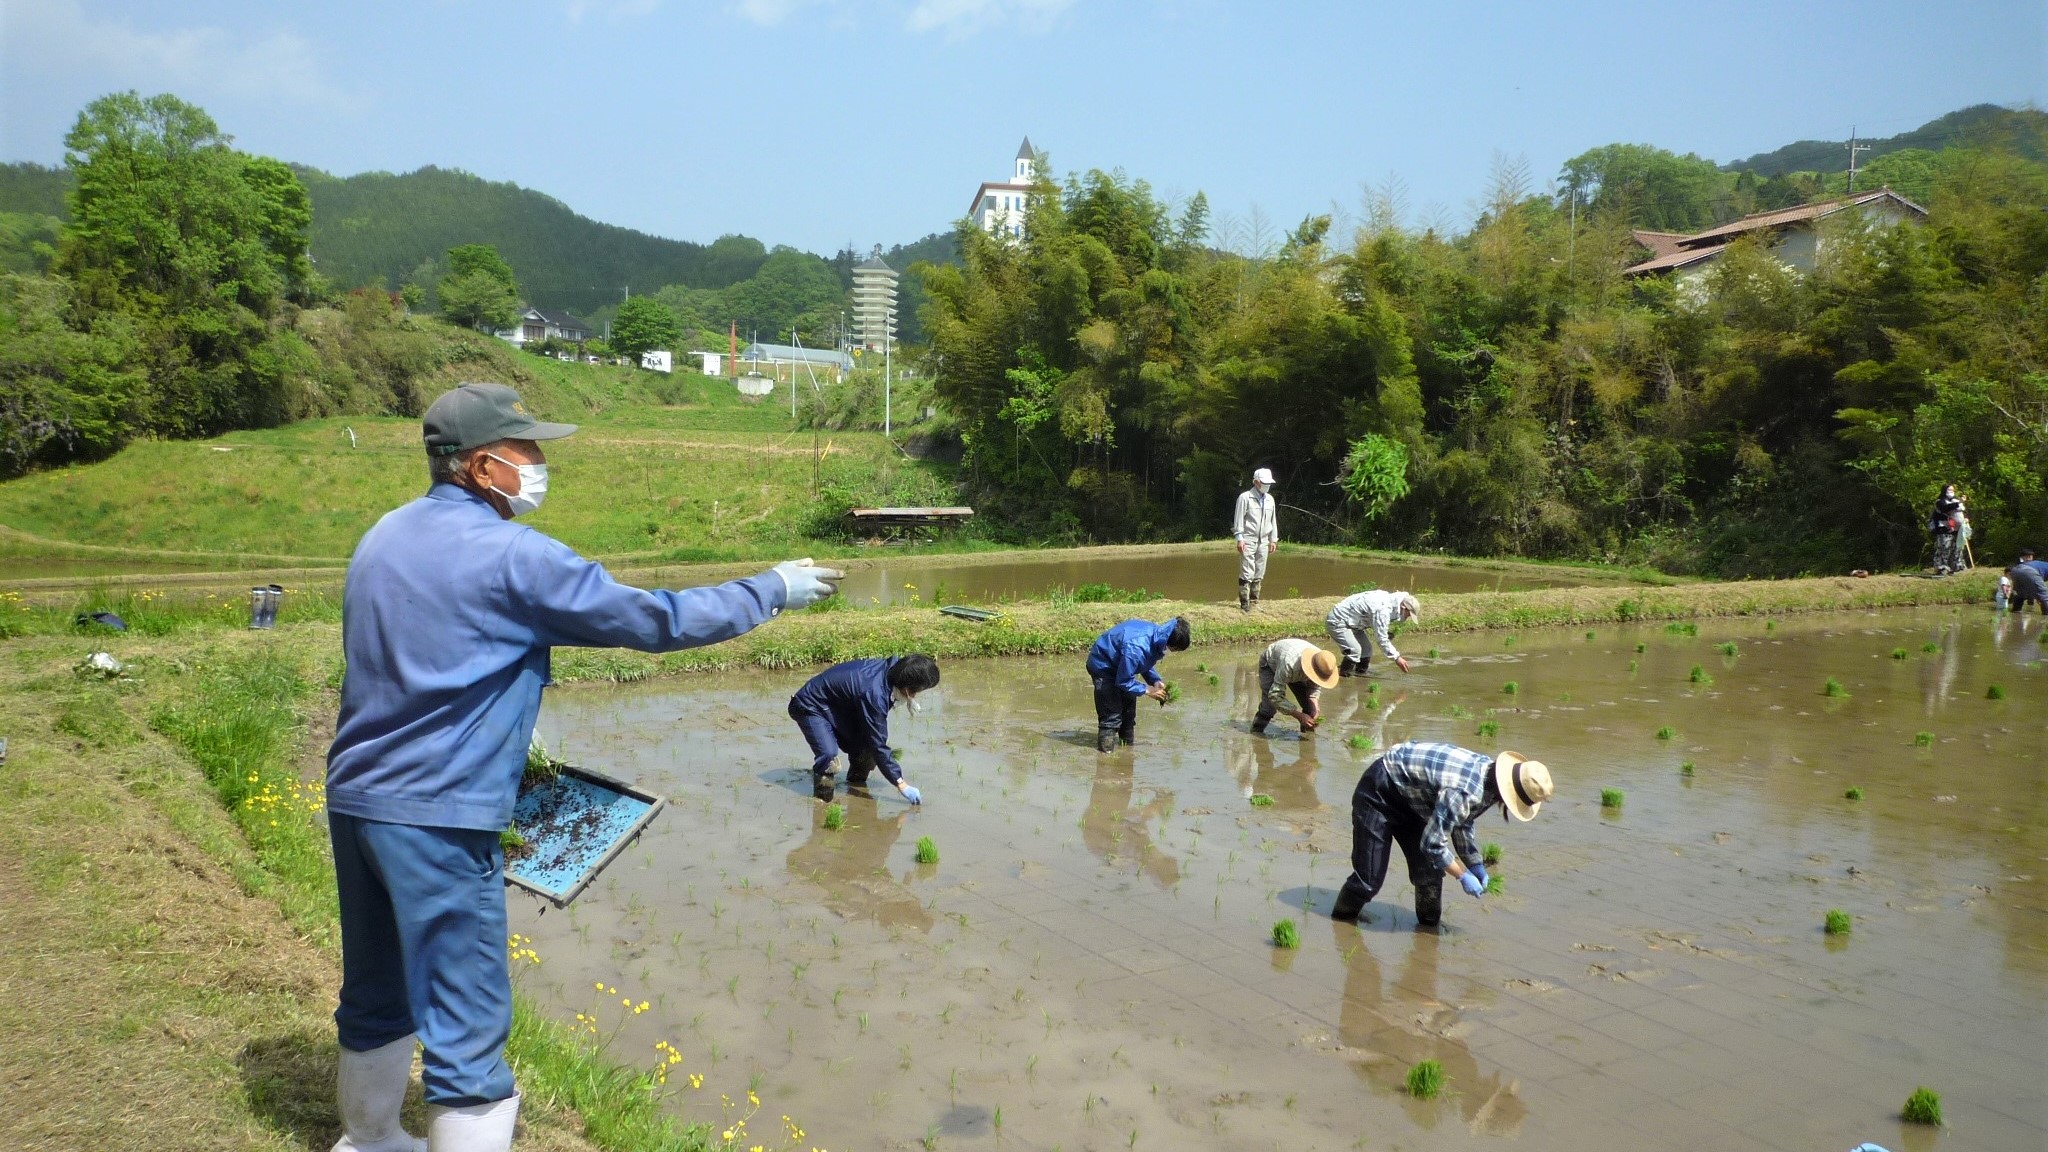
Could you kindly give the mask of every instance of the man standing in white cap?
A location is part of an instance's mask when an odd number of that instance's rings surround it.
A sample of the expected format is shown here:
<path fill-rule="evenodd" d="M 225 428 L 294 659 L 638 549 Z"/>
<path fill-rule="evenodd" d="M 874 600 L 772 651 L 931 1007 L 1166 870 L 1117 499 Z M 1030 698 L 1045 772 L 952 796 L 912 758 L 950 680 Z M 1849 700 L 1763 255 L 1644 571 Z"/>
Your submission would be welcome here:
<path fill-rule="evenodd" d="M 1407 860 L 1419 925 L 1430 927 L 1440 923 L 1443 875 L 1456 877 L 1464 891 L 1476 898 L 1484 895 L 1489 879 L 1472 833 L 1475 820 L 1496 803 L 1518 821 L 1530 821 L 1553 792 L 1547 767 L 1509 751 L 1494 758 L 1447 743 L 1404 742 L 1391 748 L 1368 767 L 1354 793 L 1352 870 L 1329 913 L 1336 920 L 1355 920 L 1383 886 L 1393 843 L 1399 845 Z"/>
<path fill-rule="evenodd" d="M 1370 590 L 1352 595 L 1340 601 L 1326 617 L 1326 630 L 1341 651 L 1343 659 L 1339 672 L 1340 677 L 1365 676 L 1370 660 L 1368 633 L 1404 673 L 1409 670 L 1409 664 L 1390 640 L 1390 627 L 1395 620 L 1414 620 L 1419 618 L 1419 604 L 1411 593 Z"/>
<path fill-rule="evenodd" d="M 1269 556 L 1277 546 L 1277 505 L 1270 493 L 1275 481 L 1270 469 L 1262 467 L 1254 471 L 1252 487 L 1239 495 L 1231 528 L 1241 559 L 1238 593 L 1240 609 L 1247 612 L 1258 602 Z"/>
<path fill-rule="evenodd" d="M 423 416 L 430 487 L 425 495 L 385 515 L 360 541 L 346 574 L 342 628 L 345 668 L 326 789 L 342 934 L 338 1091 L 343 1133 L 335 1152 L 507 1152 L 514 1134 L 520 1099 L 503 1053 L 512 1021 L 501 833 L 510 821 L 554 647 L 623 647 L 657 653 L 716 643 L 832 594 L 842 573 L 799 560 L 723 585 L 672 592 L 618 585 L 604 568 L 513 518 L 540 508 L 549 486 L 543 442 L 567 437 L 575 426 L 537 421 L 509 386 L 470 382 L 440 396 Z M 399 1126 L 416 1041 L 422 1047 L 429 1136 L 421 1142 Z"/>

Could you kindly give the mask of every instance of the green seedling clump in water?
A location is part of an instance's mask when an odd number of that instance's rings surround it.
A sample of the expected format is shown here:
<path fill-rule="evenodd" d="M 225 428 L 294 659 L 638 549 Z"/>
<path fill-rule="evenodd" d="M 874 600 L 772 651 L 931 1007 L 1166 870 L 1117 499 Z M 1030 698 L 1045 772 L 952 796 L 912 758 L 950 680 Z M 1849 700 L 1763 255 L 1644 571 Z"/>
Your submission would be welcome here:
<path fill-rule="evenodd" d="M 1172 682 L 1165 683 L 1165 695 L 1162 703 L 1172 703 L 1176 702 L 1182 697 L 1177 684 Z"/>
<path fill-rule="evenodd" d="M 823 825 L 826 830 L 838 830 L 844 827 L 845 809 L 841 804 L 833 803 L 826 806 L 824 814 Z"/>
<path fill-rule="evenodd" d="M 1440 654 L 1440 649 L 1432 647 L 1428 650 L 1427 655 L 1429 658 L 1434 659 L 1439 658 Z"/>
<path fill-rule="evenodd" d="M 1411 1067 L 1406 1074 L 1406 1089 L 1410 1095 L 1423 1100 L 1434 1099 L 1443 1089 L 1446 1079 L 1441 1063 L 1435 1060 L 1424 1060 Z"/>
<path fill-rule="evenodd" d="M 1695 774 L 1695 766 L 1694 762 L 1688 760 L 1681 763 L 1680 770 L 1681 774 L 1685 776 L 1691 776 Z"/>
<path fill-rule="evenodd" d="M 1908 1098 L 1901 1110 L 1901 1118 L 1909 1122 L 1940 1127 L 1943 1121 L 1939 1094 L 1924 1086 L 1919 1086 Z"/>
<path fill-rule="evenodd" d="M 1199 663 L 1196 667 L 1196 672 L 1205 674 L 1210 671 L 1206 663 Z"/>
<path fill-rule="evenodd" d="M 1689 675 L 1690 682 L 1709 687 L 1713 682 L 1713 678 L 1705 670 L 1702 665 L 1695 664 L 1691 668 Z"/>
<path fill-rule="evenodd" d="M 1483 863 L 1490 867 L 1497 865 L 1502 857 L 1503 853 L 1502 847 L 1499 843 L 1489 841 L 1483 845 L 1481 850 Z"/>
<path fill-rule="evenodd" d="M 1932 642 L 1927 642 L 1922 645 L 1921 650 L 1924 653 L 1931 654 L 1939 652 L 1940 648 L 1939 644 Z"/>
<path fill-rule="evenodd" d="M 1452 704 L 1446 710 L 1446 715 L 1452 718 L 1457 719 L 1469 718 L 1471 714 L 1468 710 L 1457 704 Z"/>
<path fill-rule="evenodd" d="M 1718 650 L 1723 655 L 1729 657 L 1735 657 L 1738 653 L 1737 645 L 1732 642 L 1725 642 L 1717 646 Z"/>
<path fill-rule="evenodd" d="M 1902 661 L 1907 659 L 1909 655 L 1908 651 L 1902 647 L 1892 649 L 1891 656 L 1892 659 Z"/>
<path fill-rule="evenodd" d="M 1264 794 L 1254 794 L 1249 799 L 1249 803 L 1255 807 L 1269 807 L 1274 804 L 1274 800 L 1270 795 Z"/>
<path fill-rule="evenodd" d="M 1514 681 L 1508 681 L 1503 684 L 1501 691 L 1505 694 L 1513 695 L 1518 693 L 1519 689 L 1518 682 Z"/>
<path fill-rule="evenodd" d="M 1517 640 L 1517 636 L 1510 634 L 1504 638 L 1504 647 L 1513 647 Z"/>
<path fill-rule="evenodd" d="M 1274 946 L 1283 949 L 1298 949 L 1300 942 L 1299 929 L 1291 919 L 1281 919 L 1272 926 L 1271 939 Z"/>
<path fill-rule="evenodd" d="M 1934 740 L 1934 734 L 1929 731 L 1920 731 L 1915 734 L 1914 740 L 1914 744 L 1919 747 L 1930 747 Z"/>
<path fill-rule="evenodd" d="M 2006 692 L 2003 686 L 1998 684 L 1991 684 L 1987 690 L 1986 698 L 1990 700 L 2001 700 L 2006 698 Z"/>
<path fill-rule="evenodd" d="M 1489 720 L 1480 723 L 1477 727 L 1477 734 L 1482 738 L 1491 739 L 1498 735 L 1499 726 L 1497 722 Z"/>
<path fill-rule="evenodd" d="M 1667 633 L 1679 635 L 1696 636 L 1698 632 L 1697 624 L 1690 622 L 1671 622 L 1666 625 Z"/>
<path fill-rule="evenodd" d="M 1606 809 L 1619 809 L 1623 806 L 1624 793 L 1621 789 L 1603 788 L 1601 792 L 1601 806 Z"/>
<path fill-rule="evenodd" d="M 1823 688 L 1823 695 L 1832 698 L 1844 698 L 1850 695 L 1846 689 L 1836 677 L 1829 677 L 1826 681 Z"/>
<path fill-rule="evenodd" d="M 1355 733 L 1348 737 L 1346 742 L 1351 748 L 1363 750 L 1371 747 L 1371 738 L 1365 733 Z"/>
<path fill-rule="evenodd" d="M 1499 875 L 1490 875 L 1484 890 L 1485 895 L 1498 895 L 1504 891 L 1504 881 Z"/>
<path fill-rule="evenodd" d="M 1824 932 L 1829 935 L 1844 935 L 1852 933 L 1853 921 L 1851 915 L 1840 909 L 1831 909 L 1826 912 L 1824 920 Z"/>
<path fill-rule="evenodd" d="M 916 847 L 915 859 L 918 864 L 933 864 L 938 862 L 939 856 L 934 840 L 929 836 L 919 838 Z"/>
<path fill-rule="evenodd" d="M 1211 672 L 1206 678 L 1208 685 L 1213 687 L 1219 685 L 1220 681 L 1220 676 Z"/>
<path fill-rule="evenodd" d="M 1589 640 L 1594 640 L 1597 634 L 1595 631 L 1589 630 L 1585 633 L 1585 639 Z"/>
<path fill-rule="evenodd" d="M 1655 736 L 1657 739 L 1666 741 L 1674 739 L 1676 735 L 1676 730 L 1670 726 L 1662 726 L 1656 730 Z"/>
<path fill-rule="evenodd" d="M 1852 801 L 1861 801 L 1864 797 L 1863 791 L 1860 787 L 1852 786 L 1845 791 L 1845 799 Z"/>

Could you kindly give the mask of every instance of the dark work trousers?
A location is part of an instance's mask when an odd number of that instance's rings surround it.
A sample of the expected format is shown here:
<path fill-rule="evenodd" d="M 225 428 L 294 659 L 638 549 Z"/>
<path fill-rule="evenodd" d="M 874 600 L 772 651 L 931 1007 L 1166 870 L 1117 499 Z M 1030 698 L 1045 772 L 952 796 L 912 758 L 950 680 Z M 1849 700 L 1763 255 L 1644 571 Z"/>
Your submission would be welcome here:
<path fill-rule="evenodd" d="M 1135 736 L 1138 698 L 1128 695 L 1121 684 L 1108 677 L 1094 677 L 1093 681 L 1095 706 L 1098 720 L 1098 746 L 1107 743 L 1110 737 L 1115 737 L 1125 744 L 1135 744 Z"/>
<path fill-rule="evenodd" d="M 1270 701 L 1262 697 L 1260 706 L 1253 720 L 1251 731 L 1255 733 L 1263 732 L 1276 714 L 1277 710 Z M 1305 712 L 1310 709 L 1314 687 L 1306 682 L 1294 682 L 1288 686 L 1297 703 L 1298 709 Z"/>
<path fill-rule="evenodd" d="M 1960 534 L 1956 531 L 1937 531 L 1934 535 L 1934 565 L 1937 571 L 1960 572 L 1963 566 L 1963 559 L 1960 546 Z"/>
<path fill-rule="evenodd" d="M 814 754 L 813 777 L 821 777 L 831 769 L 836 758 L 842 751 L 838 728 L 833 717 L 797 708 L 793 703 L 789 711 Z M 847 782 L 851 785 L 863 785 L 876 765 L 876 757 L 874 748 L 844 748 L 849 760 Z"/>
<path fill-rule="evenodd" d="M 1407 859 L 1409 878 L 1415 890 L 1418 920 L 1425 925 L 1434 925 L 1440 920 L 1443 873 L 1421 850 L 1420 837 L 1426 818 L 1412 811 L 1389 778 L 1382 759 L 1375 759 L 1361 778 L 1352 800 L 1353 845 L 1351 858 L 1353 867 L 1332 909 L 1332 918 L 1351 920 L 1378 894 L 1384 883 L 1393 844 L 1398 844 Z"/>

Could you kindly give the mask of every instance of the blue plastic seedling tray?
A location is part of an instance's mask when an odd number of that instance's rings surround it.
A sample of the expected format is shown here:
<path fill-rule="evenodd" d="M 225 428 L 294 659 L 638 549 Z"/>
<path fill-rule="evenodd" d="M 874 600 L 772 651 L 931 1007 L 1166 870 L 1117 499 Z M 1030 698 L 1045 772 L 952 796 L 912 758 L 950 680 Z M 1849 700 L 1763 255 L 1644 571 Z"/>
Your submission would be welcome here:
<path fill-rule="evenodd" d="M 527 850 L 519 859 L 507 862 L 507 881 L 552 901 L 557 907 L 568 905 L 665 807 L 666 799 L 599 773 L 566 765 L 552 783 L 539 784 L 523 792 L 515 805 L 513 824 L 526 842 Z"/>

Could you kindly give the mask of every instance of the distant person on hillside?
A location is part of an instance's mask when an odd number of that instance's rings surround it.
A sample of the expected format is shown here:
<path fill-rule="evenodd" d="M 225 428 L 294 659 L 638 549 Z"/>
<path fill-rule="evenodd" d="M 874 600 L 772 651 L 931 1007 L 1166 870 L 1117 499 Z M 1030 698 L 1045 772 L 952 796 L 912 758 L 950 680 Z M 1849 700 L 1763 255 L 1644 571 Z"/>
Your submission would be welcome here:
<path fill-rule="evenodd" d="M 1440 923 L 1442 878 L 1447 874 L 1457 879 L 1466 893 L 1476 898 L 1484 895 L 1489 879 L 1473 834 L 1474 822 L 1496 803 L 1519 822 L 1532 820 L 1553 789 L 1547 767 L 1509 751 L 1494 757 L 1446 743 L 1406 742 L 1394 746 L 1367 766 L 1352 799 L 1353 867 L 1330 912 L 1334 920 L 1355 920 L 1383 886 L 1393 844 L 1399 845 L 1407 861 L 1418 923 L 1426 927 Z"/>
<path fill-rule="evenodd" d="M 1139 700 L 1149 698 L 1165 703 L 1168 685 L 1158 674 L 1157 666 L 1168 651 L 1185 651 L 1191 644 L 1191 627 L 1184 617 L 1156 623 L 1140 619 L 1127 620 L 1105 631 L 1092 645 L 1085 665 L 1092 681 L 1098 722 L 1097 751 L 1110 754 L 1120 745 L 1135 744 L 1136 711 Z"/>
<path fill-rule="evenodd" d="M 1269 556 L 1278 547 L 1277 504 L 1269 492 L 1274 484 L 1273 473 L 1265 467 L 1254 471 L 1252 486 L 1239 495 L 1230 529 L 1241 557 L 1238 596 L 1241 610 L 1247 612 L 1258 602 Z"/>
<path fill-rule="evenodd" d="M 911 805 L 921 805 L 921 792 L 907 781 L 889 746 L 889 713 L 898 702 L 914 715 L 918 710 L 916 696 L 939 685 L 940 668 L 930 655 L 914 654 L 902 657 L 861 659 L 837 664 L 811 678 L 790 700 L 788 711 L 815 755 L 812 766 L 814 795 L 828 802 L 834 795 L 834 780 L 843 747 L 849 761 L 846 780 L 849 787 L 864 787 L 876 768 Z"/>
<path fill-rule="evenodd" d="M 2024 549 L 2019 558 L 2007 571 L 2006 576 L 2011 580 L 2010 607 L 2013 612 L 2022 613 L 2030 602 L 2039 607 L 2044 614 L 2048 614 L 2048 564 L 2035 560 L 2032 549 Z"/>
<path fill-rule="evenodd" d="M 1259 666 L 1260 702 L 1250 728 L 1253 734 L 1262 736 L 1275 715 L 1283 713 L 1296 719 L 1303 735 L 1315 731 L 1320 719 L 1320 691 L 1336 685 L 1339 663 L 1336 657 L 1304 640 L 1288 638 L 1273 642 L 1262 653 Z"/>
<path fill-rule="evenodd" d="M 536 421 L 511 387 L 470 382 L 442 395 L 424 413 L 423 432 L 431 486 L 425 495 L 383 516 L 360 541 L 346 574 L 342 622 L 345 674 L 325 786 L 344 946 L 338 1009 L 340 1152 L 422 1148 L 399 1124 L 416 1039 L 421 1046 L 431 1149 L 501 1152 L 511 1146 L 520 1099 L 504 1053 L 512 1018 L 502 832 L 509 827 L 554 647 L 581 646 L 670 651 L 732 639 L 776 615 L 832 595 L 841 574 L 800 559 L 743 580 L 675 593 L 618 585 L 602 567 L 512 518 L 539 508 L 549 485 L 542 442 L 569 436 L 575 426 Z"/>
<path fill-rule="evenodd" d="M 1961 550 L 1966 514 L 1964 502 L 1957 493 L 1954 484 L 1945 485 L 1931 512 L 1928 527 L 1934 538 L 1934 567 L 1936 576 L 1943 576 L 1962 571 L 1964 567 Z"/>
<path fill-rule="evenodd" d="M 1390 628 L 1394 621 L 1419 619 L 1419 604 L 1413 595 L 1404 591 L 1370 590 L 1352 595 L 1340 601 L 1326 617 L 1326 630 L 1344 656 L 1338 672 L 1340 677 L 1366 676 L 1370 660 L 1370 644 L 1376 642 L 1383 652 L 1406 674 L 1410 666 L 1391 641 Z"/>

